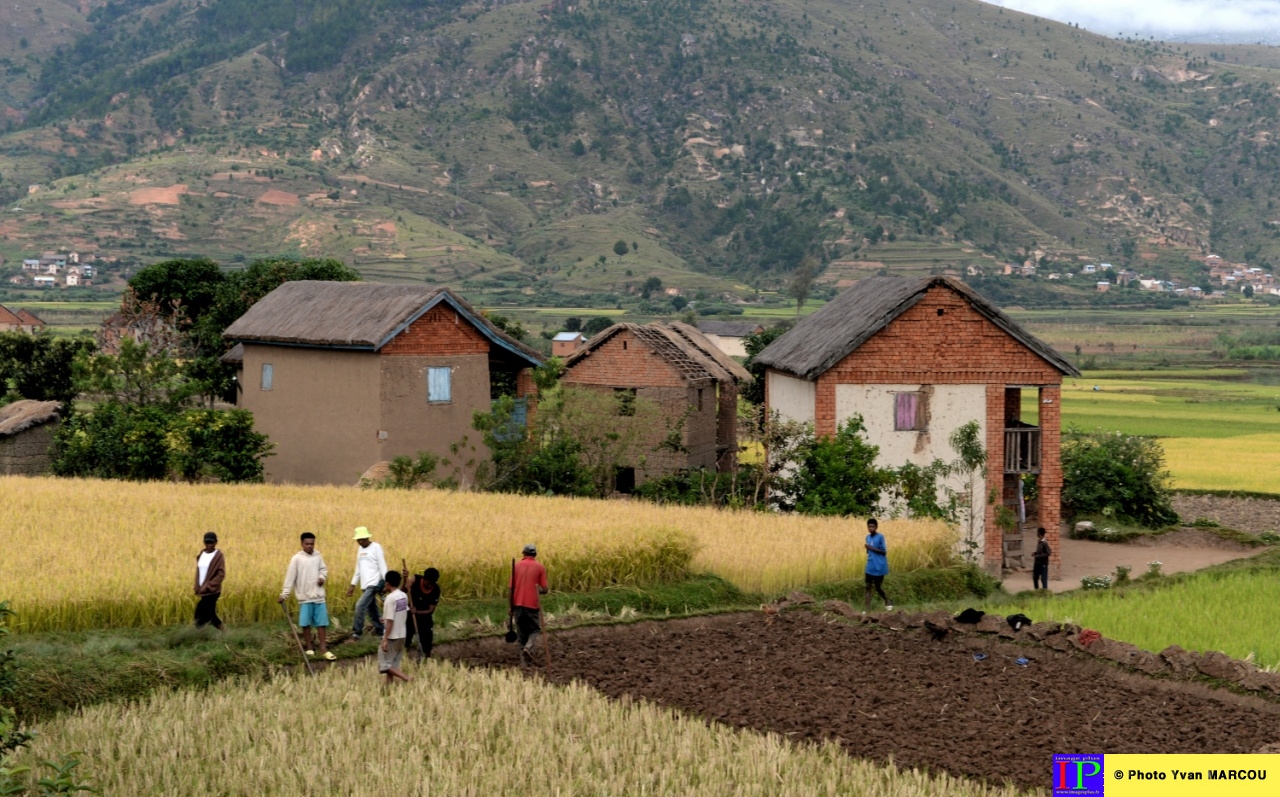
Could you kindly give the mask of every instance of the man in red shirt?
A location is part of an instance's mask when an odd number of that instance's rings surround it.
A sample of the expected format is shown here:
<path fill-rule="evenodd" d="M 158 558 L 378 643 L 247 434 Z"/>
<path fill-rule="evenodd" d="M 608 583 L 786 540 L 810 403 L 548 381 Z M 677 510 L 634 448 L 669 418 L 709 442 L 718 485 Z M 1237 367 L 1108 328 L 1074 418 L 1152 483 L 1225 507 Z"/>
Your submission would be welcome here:
<path fill-rule="evenodd" d="M 536 560 L 537 550 L 535 545 L 529 544 L 523 547 L 523 559 L 515 565 L 509 587 L 512 591 L 511 600 L 517 633 L 517 640 L 521 650 L 521 664 L 533 663 L 533 654 L 540 636 L 540 596 L 548 592 L 546 569 Z"/>

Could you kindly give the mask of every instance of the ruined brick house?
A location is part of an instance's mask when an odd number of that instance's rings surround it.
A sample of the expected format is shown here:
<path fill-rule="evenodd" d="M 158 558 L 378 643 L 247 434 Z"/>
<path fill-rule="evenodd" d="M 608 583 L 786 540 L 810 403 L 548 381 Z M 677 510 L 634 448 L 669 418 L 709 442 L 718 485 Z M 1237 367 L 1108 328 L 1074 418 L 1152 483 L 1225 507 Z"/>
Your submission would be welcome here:
<path fill-rule="evenodd" d="M 697 328 L 681 323 L 666 325 L 617 324 L 594 336 L 588 344 L 566 360 L 562 384 L 612 391 L 621 398 L 619 406 L 625 408 L 628 396 L 658 403 L 668 426 L 655 429 L 646 441 L 643 460 L 623 465 L 618 472 L 617 489 L 623 493 L 651 478 L 683 469 L 732 470 L 737 461 L 737 399 L 739 386 L 752 378 L 744 368 L 709 341 Z M 682 418 L 681 451 L 655 450 L 663 437 Z"/>
<path fill-rule="evenodd" d="M 1026 545 L 1026 531 L 1043 525 L 1054 552 L 1050 572 L 1057 579 L 1061 565 L 1058 542 L 1061 516 L 1060 399 L 1062 376 L 1079 374 L 1067 360 L 957 279 L 946 277 L 913 278 L 875 277 L 860 281 L 768 346 L 755 360 L 766 367 L 766 405 L 785 417 L 812 423 L 818 435 L 830 435 L 853 414 L 862 415 L 870 443 L 880 447 L 879 465 L 893 467 L 956 458 L 948 439 L 957 428 L 971 421 L 979 422 L 988 457 L 987 480 L 970 498 L 975 506 L 985 506 L 978 543 L 985 567 L 997 573 L 1006 562 L 1006 541 L 995 521 L 1000 504 L 1019 512 L 1025 505 L 1025 520 L 1015 533 Z M 1035 474 L 1039 503 L 1025 504 L 1019 489 L 1026 474 Z M 1028 393 L 1037 400 L 1024 413 L 1023 397 Z"/>
<path fill-rule="evenodd" d="M 352 282 L 298 281 L 285 283 L 255 304 L 226 330 L 223 337 L 238 344 L 223 360 L 240 366 L 238 405 L 254 414 L 255 428 L 268 435 L 277 448 L 266 461 L 266 479 L 275 482 L 352 484 L 374 464 L 425 450 L 458 461 L 449 448 L 465 438 L 478 438 L 471 425 L 474 411 L 489 411 L 493 398 L 512 394 L 522 401 L 534 392 L 530 370 L 541 363 L 541 355 L 498 329 L 455 293 L 440 287 Z"/>
<path fill-rule="evenodd" d="M 60 404 L 54 401 L 19 400 L 0 408 L 0 475 L 40 475 L 49 473 L 52 465 L 52 449 L 55 433 L 60 422 Z"/>

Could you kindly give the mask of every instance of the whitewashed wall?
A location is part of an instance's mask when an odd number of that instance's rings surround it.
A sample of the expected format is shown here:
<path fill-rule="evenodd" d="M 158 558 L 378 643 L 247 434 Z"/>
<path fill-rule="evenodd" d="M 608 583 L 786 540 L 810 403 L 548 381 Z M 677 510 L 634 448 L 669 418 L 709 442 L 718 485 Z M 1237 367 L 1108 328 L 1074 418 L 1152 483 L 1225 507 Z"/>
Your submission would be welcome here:
<path fill-rule="evenodd" d="M 948 440 L 958 428 L 972 421 L 978 421 L 981 441 L 986 442 L 986 385 L 942 385 L 874 384 L 872 385 L 836 385 L 836 418 L 838 426 L 855 414 L 862 415 L 869 442 L 881 449 L 877 463 L 884 467 L 898 467 L 909 462 L 923 466 L 937 459 L 949 462 L 957 457 Z M 928 427 L 922 431 L 895 431 L 895 394 L 902 392 L 923 392 L 928 394 Z M 970 504 L 978 508 L 975 540 L 981 552 L 985 545 L 982 524 L 985 513 L 985 482 L 980 476 L 975 482 Z M 959 491 L 964 487 L 964 477 L 949 478 L 945 485 Z"/>
<path fill-rule="evenodd" d="M 816 385 L 812 382 L 773 371 L 767 371 L 767 387 L 770 409 L 779 413 L 783 419 L 814 423 L 815 416 Z"/>

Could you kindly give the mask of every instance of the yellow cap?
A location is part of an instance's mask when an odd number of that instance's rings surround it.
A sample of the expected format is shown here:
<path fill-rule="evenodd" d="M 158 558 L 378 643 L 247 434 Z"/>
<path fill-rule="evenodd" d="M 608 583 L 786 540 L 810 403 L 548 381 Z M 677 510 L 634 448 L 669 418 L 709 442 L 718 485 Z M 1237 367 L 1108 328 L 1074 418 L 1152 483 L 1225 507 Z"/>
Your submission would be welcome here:
<path fill-rule="evenodd" d="M 362 526 L 355 529 L 353 540 L 371 539 L 371 535 L 367 527 Z"/>

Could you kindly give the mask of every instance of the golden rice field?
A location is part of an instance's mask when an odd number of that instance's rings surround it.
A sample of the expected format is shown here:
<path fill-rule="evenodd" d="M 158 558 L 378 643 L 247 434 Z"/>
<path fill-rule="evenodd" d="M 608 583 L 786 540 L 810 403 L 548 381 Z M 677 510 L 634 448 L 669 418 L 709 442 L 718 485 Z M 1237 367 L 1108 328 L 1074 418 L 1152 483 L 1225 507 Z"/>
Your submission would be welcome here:
<path fill-rule="evenodd" d="M 81 775 L 91 775 L 106 795 L 169 795 L 190 794 L 384 797 L 409 794 L 476 795 L 671 795 L 921 797 L 1014 797 L 1018 791 L 852 759 L 833 742 L 818 746 L 794 744 L 781 737 L 733 729 L 642 702 L 612 701 L 584 685 L 552 686 L 510 672 L 469 669 L 434 661 L 407 667 L 416 680 L 381 694 L 373 664 L 331 669 L 317 677 L 222 683 L 204 691 L 160 692 L 139 704 L 103 704 L 43 725 L 36 742 L 13 763 L 32 765 L 68 750 L 81 751 Z"/>
<path fill-rule="evenodd" d="M 208 485 L 0 477 L 0 499 L 5 521 L 0 527 L 0 597 L 12 600 L 16 631 L 152 626 L 190 621 L 195 563 L 204 531 L 216 530 L 227 559 L 227 577 L 218 612 L 231 623 L 278 618 L 277 598 L 289 558 L 298 548 L 298 534 L 312 530 L 330 569 L 330 609 L 347 611 L 351 602 L 339 598 L 353 575 L 356 544 L 350 539 L 354 526 L 367 525 L 397 570 L 403 557 L 413 571 L 438 566 L 446 596 L 457 598 L 504 596 L 511 559 L 527 541 L 537 543 L 554 590 L 577 591 L 682 578 L 692 572 L 711 572 L 750 592 L 777 592 L 807 584 L 853 577 L 865 566 L 861 521 L 661 506 L 648 503 L 429 491 L 415 492 L 262 485 Z M 904 571 L 950 563 L 954 532 L 941 522 L 888 520 L 880 526 L 888 541 L 891 568 Z"/>

